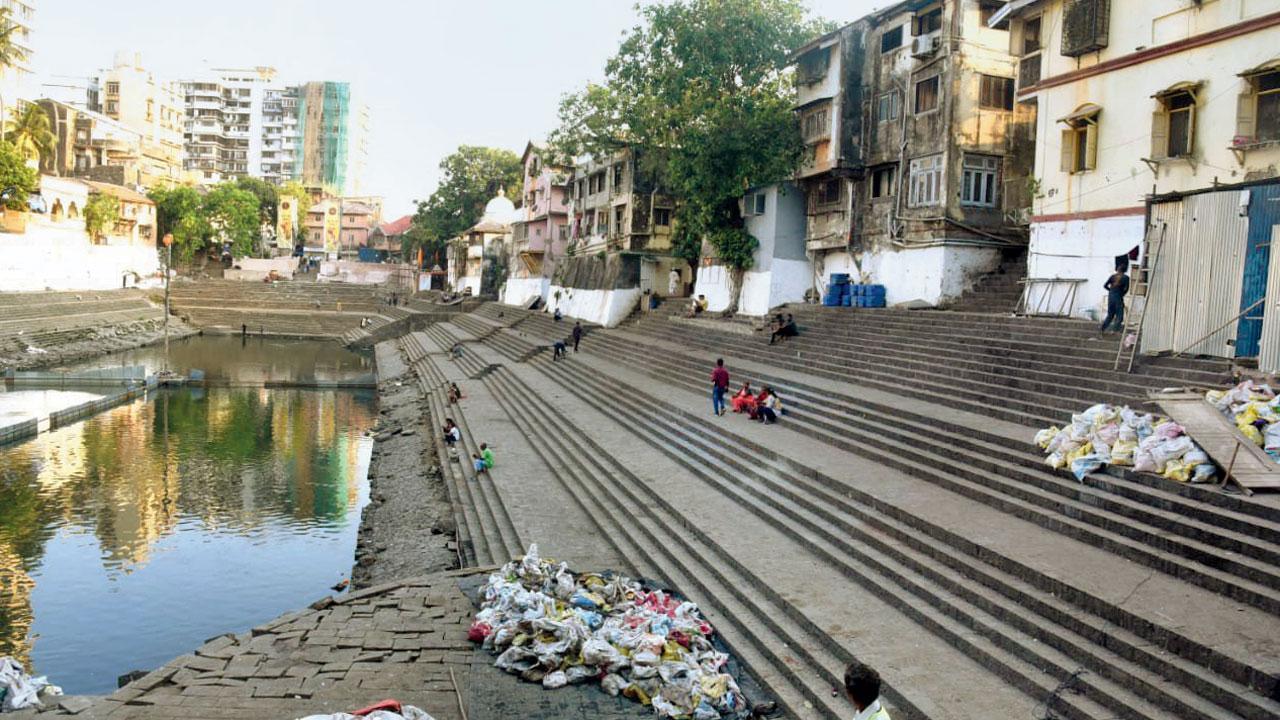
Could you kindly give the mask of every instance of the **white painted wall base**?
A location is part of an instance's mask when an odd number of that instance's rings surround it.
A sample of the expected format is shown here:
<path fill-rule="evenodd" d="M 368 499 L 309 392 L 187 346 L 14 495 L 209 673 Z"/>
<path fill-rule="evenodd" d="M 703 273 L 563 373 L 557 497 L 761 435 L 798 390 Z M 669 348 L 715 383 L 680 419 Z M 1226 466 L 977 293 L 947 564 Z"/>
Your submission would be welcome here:
<path fill-rule="evenodd" d="M 1028 298 L 1028 308 L 1045 308 L 1046 313 L 1056 313 L 1063 308 L 1070 316 L 1099 320 L 1105 315 L 1107 292 L 1102 288 L 1105 281 L 1114 271 L 1116 256 L 1128 253 L 1135 246 L 1141 247 L 1145 230 L 1145 218 L 1140 215 L 1120 217 L 1033 223 L 1031 227 L 1028 267 L 1028 278 L 1081 278 L 1085 281 L 1078 284 L 1073 302 L 1069 302 L 1069 284 L 1034 285 Z"/>
<path fill-rule="evenodd" d="M 848 251 L 829 252 L 824 256 L 822 270 L 823 294 L 833 273 L 849 273 L 854 281 L 885 285 L 887 305 L 918 301 L 936 305 L 957 298 L 984 275 L 995 270 L 999 266 L 1000 252 L 993 248 L 941 245 L 932 247 L 905 249 L 878 249 L 863 253 L 860 270 Z"/>
<path fill-rule="evenodd" d="M 37 228 L 29 226 L 26 234 L 0 234 L 0 289 L 8 291 L 79 290 L 121 289 L 123 276 L 130 288 L 136 285 L 153 286 L 160 282 L 159 254 L 154 248 L 125 245 L 94 245 L 89 242 L 83 228 L 66 230 L 51 227 Z M 135 284 L 133 273 L 141 277 L 141 282 Z"/>
<path fill-rule="evenodd" d="M 608 290 L 588 290 L 551 285 L 549 289 L 547 304 L 548 311 L 553 312 L 557 307 L 566 316 L 609 327 L 615 327 L 635 310 L 640 301 L 642 294 L 640 288 L 631 288 Z M 560 296 L 556 297 L 558 291 Z"/>
<path fill-rule="evenodd" d="M 525 306 L 536 297 L 541 297 L 545 303 L 549 296 L 550 282 L 549 278 L 509 278 L 504 285 L 501 296 L 501 302 L 514 306 Z"/>
<path fill-rule="evenodd" d="M 810 267 L 808 261 L 789 260 L 772 258 L 770 271 L 749 271 L 744 274 L 742 286 L 739 295 L 739 313 L 751 316 L 765 316 L 771 308 L 784 304 L 803 302 L 805 290 L 809 287 Z M 699 267 L 693 296 L 706 295 L 709 310 L 715 312 L 726 310 L 730 304 L 730 274 L 722 264 Z"/>

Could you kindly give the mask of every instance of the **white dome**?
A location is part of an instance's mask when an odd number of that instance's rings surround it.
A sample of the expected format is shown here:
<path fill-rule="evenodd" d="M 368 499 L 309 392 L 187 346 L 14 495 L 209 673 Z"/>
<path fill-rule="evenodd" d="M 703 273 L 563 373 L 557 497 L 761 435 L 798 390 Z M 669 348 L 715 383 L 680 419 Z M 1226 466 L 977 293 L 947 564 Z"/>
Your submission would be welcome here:
<path fill-rule="evenodd" d="M 504 191 L 500 188 L 497 195 L 489 201 L 486 205 L 481 222 L 508 225 L 518 219 L 515 206 L 505 195 Z"/>

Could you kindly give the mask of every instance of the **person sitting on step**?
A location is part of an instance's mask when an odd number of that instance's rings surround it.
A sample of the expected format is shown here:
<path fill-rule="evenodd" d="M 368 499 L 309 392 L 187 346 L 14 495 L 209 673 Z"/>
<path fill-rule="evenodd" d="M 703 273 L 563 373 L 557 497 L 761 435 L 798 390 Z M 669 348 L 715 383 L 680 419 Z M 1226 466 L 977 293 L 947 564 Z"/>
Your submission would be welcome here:
<path fill-rule="evenodd" d="M 852 703 L 857 711 L 852 720 L 890 720 L 889 714 L 882 706 L 880 699 L 881 680 L 878 674 L 873 668 L 855 661 L 847 666 L 844 675 L 844 687 L 846 696 Z"/>
<path fill-rule="evenodd" d="M 446 418 L 446 422 L 443 430 L 444 440 L 451 449 L 461 438 L 460 429 L 452 418 Z"/>
<path fill-rule="evenodd" d="M 743 386 L 731 399 L 731 403 L 734 413 L 749 413 L 754 409 L 755 401 L 755 397 L 749 382 L 744 382 Z"/>
<path fill-rule="evenodd" d="M 772 392 L 768 386 L 764 386 L 761 391 L 754 399 L 753 405 L 749 409 L 749 417 L 753 420 L 760 420 L 760 409 L 766 406 Z"/>
<path fill-rule="evenodd" d="M 561 309 L 557 307 L 554 312 L 553 318 L 555 322 L 561 322 L 563 317 Z"/>
<path fill-rule="evenodd" d="M 492 468 L 494 464 L 494 454 L 488 447 L 486 443 L 480 443 L 480 452 L 472 454 L 473 462 L 473 466 L 476 473 L 485 472 Z"/>
<path fill-rule="evenodd" d="M 696 299 L 693 300 L 691 304 L 690 310 L 687 316 L 691 318 L 699 316 L 708 309 L 709 304 L 704 294 L 699 294 Z"/>
<path fill-rule="evenodd" d="M 463 352 L 463 348 L 461 343 L 455 343 L 450 350 L 450 355 L 452 359 L 457 360 L 462 356 Z"/>
<path fill-rule="evenodd" d="M 778 418 L 782 413 L 782 404 L 780 398 L 770 387 L 766 386 L 764 390 L 768 393 L 768 397 L 764 404 L 759 407 L 757 413 L 757 418 L 765 424 L 773 424 L 777 422 Z"/>
<path fill-rule="evenodd" d="M 456 383 L 457 382 L 450 382 L 448 390 L 448 400 L 450 404 L 456 404 L 463 396 L 460 389 Z"/>

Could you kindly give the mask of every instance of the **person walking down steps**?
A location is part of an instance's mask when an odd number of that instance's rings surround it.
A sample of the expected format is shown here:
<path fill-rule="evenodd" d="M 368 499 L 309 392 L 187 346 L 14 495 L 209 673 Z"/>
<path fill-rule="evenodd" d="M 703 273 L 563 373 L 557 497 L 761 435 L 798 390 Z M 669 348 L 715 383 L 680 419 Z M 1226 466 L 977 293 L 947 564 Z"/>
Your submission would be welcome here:
<path fill-rule="evenodd" d="M 856 661 L 847 666 L 844 675 L 845 694 L 858 711 L 851 720 L 890 720 L 890 716 L 882 706 L 880 699 L 881 680 L 878 673 L 872 668 Z"/>
<path fill-rule="evenodd" d="M 1105 282 L 1104 287 L 1108 292 L 1107 314 L 1098 332 L 1103 333 L 1108 332 L 1108 327 L 1114 322 L 1114 330 L 1120 333 L 1123 329 L 1124 315 L 1124 299 L 1129 289 L 1130 281 L 1123 266 L 1118 266 L 1115 273 Z"/>
<path fill-rule="evenodd" d="M 711 374 L 711 380 L 713 384 L 712 392 L 713 410 L 713 414 L 721 416 L 725 413 L 725 395 L 730 383 L 730 377 L 726 368 L 725 370 L 723 357 L 716 360 L 716 365 Z"/>
<path fill-rule="evenodd" d="M 576 354 L 579 350 L 579 345 L 584 332 L 580 322 L 575 322 L 572 332 L 572 340 L 573 350 Z"/>

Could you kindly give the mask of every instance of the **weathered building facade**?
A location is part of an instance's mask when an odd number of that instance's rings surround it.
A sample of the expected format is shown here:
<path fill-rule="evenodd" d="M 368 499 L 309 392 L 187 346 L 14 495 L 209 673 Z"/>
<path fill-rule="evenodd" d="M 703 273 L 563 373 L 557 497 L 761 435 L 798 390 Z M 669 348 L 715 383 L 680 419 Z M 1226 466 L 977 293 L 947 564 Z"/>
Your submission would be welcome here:
<path fill-rule="evenodd" d="M 549 290 L 548 305 L 561 308 L 566 314 L 607 325 L 616 324 L 636 307 L 644 293 L 667 288 L 667 276 L 674 267 L 688 279 L 689 270 L 685 261 L 671 256 L 676 201 L 646 168 L 643 150 L 623 148 L 604 157 L 595 157 L 577 164 L 572 175 L 569 238 L 564 259 L 559 261 Z"/>
<path fill-rule="evenodd" d="M 797 177 L 807 197 L 806 245 L 813 263 L 813 288 L 818 291 L 832 272 L 847 272 L 863 280 L 886 285 L 888 303 L 920 300 L 930 304 L 944 304 L 1026 245 L 1021 213 L 1028 203 L 1032 117 L 1013 103 L 1015 65 L 1005 31 L 988 28 L 987 21 L 1003 4 L 984 0 L 912 0 L 900 2 L 814 40 L 793 52 L 797 87 L 797 112 L 808 155 Z"/>
<path fill-rule="evenodd" d="M 505 303 L 522 306 L 537 297 L 545 298 L 558 261 L 565 253 L 569 237 L 570 185 L 573 168 L 567 163 L 559 162 L 542 147 L 530 141 L 522 156 L 523 173 L 521 206 L 513 223 L 508 275 L 502 295 Z"/>
<path fill-rule="evenodd" d="M 1030 307 L 1051 307 L 1079 317 L 1097 317 L 1105 309 L 1104 279 L 1133 251 L 1138 264 L 1178 222 L 1153 212 L 1148 199 L 1276 178 L 1280 170 L 1280 1 L 1248 0 L 1118 2 L 1110 0 L 1015 0 L 990 20 L 994 26 L 1009 29 L 1010 46 L 1019 63 L 1017 102 L 1036 114 L 1035 191 L 1031 221 L 1027 303 Z M 1182 277 L 1181 283 L 1240 283 L 1239 274 L 1251 267 L 1258 289 L 1265 283 L 1266 241 L 1239 234 L 1232 270 L 1209 274 L 1218 263 L 1201 263 L 1204 273 Z M 1265 194 L 1242 189 L 1233 196 L 1238 217 L 1247 217 Z M 1185 202 L 1160 204 L 1190 212 L 1209 207 L 1207 196 L 1194 195 Z M 1222 323 L 1244 308 L 1230 301 L 1222 304 Z M 1224 224 L 1218 234 L 1234 234 Z"/>

